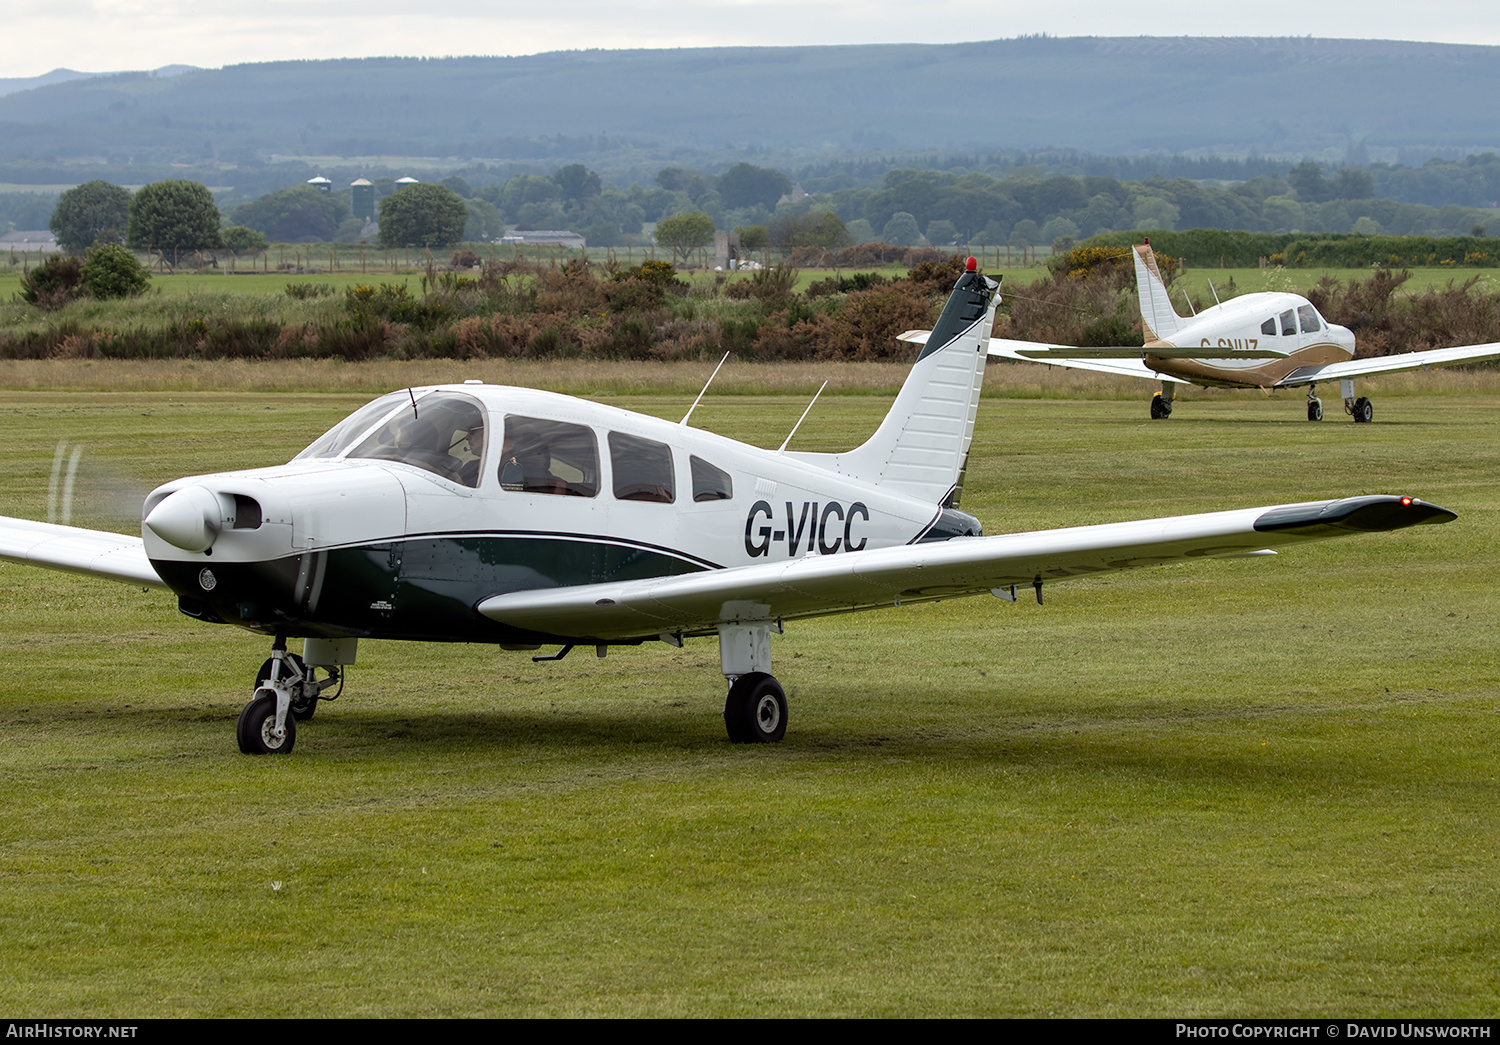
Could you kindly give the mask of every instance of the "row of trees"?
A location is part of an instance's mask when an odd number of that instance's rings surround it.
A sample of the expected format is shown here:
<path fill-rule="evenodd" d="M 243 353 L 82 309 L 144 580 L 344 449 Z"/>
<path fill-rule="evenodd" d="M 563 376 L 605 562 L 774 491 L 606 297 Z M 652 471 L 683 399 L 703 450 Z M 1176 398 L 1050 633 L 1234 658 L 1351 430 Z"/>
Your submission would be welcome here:
<path fill-rule="evenodd" d="M 98 179 L 62 193 L 48 223 L 61 248 L 78 255 L 96 243 L 125 243 L 130 249 L 187 252 L 227 248 L 235 251 L 264 249 L 269 239 L 296 240 L 295 231 L 318 243 L 331 241 L 348 205 L 308 185 L 274 192 L 234 210 L 234 225 L 221 229 L 222 217 L 207 187 L 196 181 L 168 180 L 146 185 L 135 193 Z M 409 185 L 381 202 L 380 244 L 389 247 L 419 246 L 445 248 L 464 240 L 469 216 L 465 201 L 448 187 L 432 184 Z"/>

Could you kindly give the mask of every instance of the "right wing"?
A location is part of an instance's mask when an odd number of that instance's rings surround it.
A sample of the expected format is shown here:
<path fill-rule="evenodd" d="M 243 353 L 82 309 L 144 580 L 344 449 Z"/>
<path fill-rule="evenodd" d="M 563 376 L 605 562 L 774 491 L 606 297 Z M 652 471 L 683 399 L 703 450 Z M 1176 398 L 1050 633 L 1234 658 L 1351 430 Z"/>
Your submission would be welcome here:
<path fill-rule="evenodd" d="M 1480 345 L 1425 350 L 1386 356 L 1373 357 L 1298 368 L 1276 383 L 1276 387 L 1291 387 L 1373 374 L 1406 371 L 1500 358 L 1500 342 Z"/>
<path fill-rule="evenodd" d="M 1364 532 L 1391 530 L 1456 519 L 1454 512 L 1410 498 L 1379 495 L 1326 501 L 947 541 L 826 555 L 664 577 L 502 593 L 480 601 L 476 609 L 490 619 L 540 635 L 588 643 L 710 633 L 722 623 L 750 620 L 769 621 L 834 614 L 911 602 L 963 596 L 1166 563 L 1272 554 L 1272 547 Z"/>
<path fill-rule="evenodd" d="M 0 517 L 0 559 L 131 583 L 160 587 L 167 587 L 148 561 L 141 537 L 5 517 Z"/>

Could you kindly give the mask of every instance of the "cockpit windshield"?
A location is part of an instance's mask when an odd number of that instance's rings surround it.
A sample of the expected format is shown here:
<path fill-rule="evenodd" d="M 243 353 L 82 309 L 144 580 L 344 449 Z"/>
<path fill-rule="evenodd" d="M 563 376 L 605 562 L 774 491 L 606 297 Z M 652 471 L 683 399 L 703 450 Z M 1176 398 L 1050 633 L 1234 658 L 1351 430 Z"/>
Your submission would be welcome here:
<path fill-rule="evenodd" d="M 370 459 L 395 461 L 426 470 L 451 481 L 476 488 L 480 480 L 485 440 L 484 410 L 476 400 L 466 395 L 450 392 L 434 392 L 398 410 L 348 454 L 349 459 Z"/>
<path fill-rule="evenodd" d="M 361 407 L 312 443 L 292 460 L 325 459 L 338 457 L 358 438 L 403 403 L 410 406 L 413 396 L 409 389 L 385 395 Z M 426 393 L 416 398 L 420 401 Z"/>

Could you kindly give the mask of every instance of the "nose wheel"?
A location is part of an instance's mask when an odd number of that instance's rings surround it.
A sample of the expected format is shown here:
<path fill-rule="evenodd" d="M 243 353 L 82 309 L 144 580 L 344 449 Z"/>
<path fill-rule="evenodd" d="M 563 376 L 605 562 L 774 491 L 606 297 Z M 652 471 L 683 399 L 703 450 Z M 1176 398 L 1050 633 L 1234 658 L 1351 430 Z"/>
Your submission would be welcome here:
<path fill-rule="evenodd" d="M 282 754 L 290 752 L 295 742 L 296 723 L 313 718 L 319 700 L 333 700 L 341 693 L 343 678 L 338 666 L 327 667 L 328 675 L 322 679 L 316 678 L 316 671 L 307 667 L 302 657 L 286 652 L 284 637 L 277 637 L 271 657 L 265 661 L 257 675 L 254 693 L 239 717 L 236 734 L 239 750 L 246 754 Z M 340 690 L 329 697 L 319 696 L 323 691 L 336 684 Z"/>

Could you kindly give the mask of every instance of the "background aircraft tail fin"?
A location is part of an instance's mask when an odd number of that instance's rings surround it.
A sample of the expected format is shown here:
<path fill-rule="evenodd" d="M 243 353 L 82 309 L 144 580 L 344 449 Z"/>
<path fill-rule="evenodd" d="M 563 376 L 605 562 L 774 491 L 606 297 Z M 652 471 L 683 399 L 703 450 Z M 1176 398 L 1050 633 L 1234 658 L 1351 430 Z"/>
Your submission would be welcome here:
<path fill-rule="evenodd" d="M 1000 301 L 999 284 L 980 273 L 971 258 L 887 416 L 874 434 L 861 446 L 844 454 L 792 454 L 799 459 L 947 507 L 955 507 L 972 437 L 995 310 Z"/>
<path fill-rule="evenodd" d="M 1161 275 L 1152 249 L 1148 242 L 1134 247 L 1134 261 L 1137 280 L 1140 309 L 1146 329 L 1147 340 L 1169 341 L 1185 323 L 1185 319 L 1176 313 Z"/>

